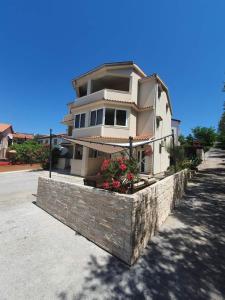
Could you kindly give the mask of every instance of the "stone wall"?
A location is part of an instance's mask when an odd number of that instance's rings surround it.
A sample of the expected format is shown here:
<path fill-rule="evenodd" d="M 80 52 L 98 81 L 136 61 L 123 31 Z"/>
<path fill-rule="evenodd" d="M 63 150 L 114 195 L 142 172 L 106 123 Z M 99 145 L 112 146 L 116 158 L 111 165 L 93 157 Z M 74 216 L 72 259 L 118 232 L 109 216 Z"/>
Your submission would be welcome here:
<path fill-rule="evenodd" d="M 182 171 L 159 181 L 159 182 L 132 195 L 124 195 L 90 187 L 67 182 L 64 182 L 40 177 L 38 182 L 37 205 L 39 206 L 58 219 L 75 230 L 101 247 L 119 258 L 130 265 L 135 262 L 148 242 L 168 216 L 175 204 L 179 202 L 183 194 L 187 179 L 187 171 Z"/>

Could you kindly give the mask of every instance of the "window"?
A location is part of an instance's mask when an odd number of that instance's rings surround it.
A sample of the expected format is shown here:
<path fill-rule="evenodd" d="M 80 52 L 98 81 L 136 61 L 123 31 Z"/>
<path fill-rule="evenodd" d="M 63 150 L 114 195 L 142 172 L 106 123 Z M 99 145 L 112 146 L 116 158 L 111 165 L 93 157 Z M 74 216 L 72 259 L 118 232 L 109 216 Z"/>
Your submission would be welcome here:
<path fill-rule="evenodd" d="M 57 145 L 57 139 L 56 137 L 53 141 L 53 144 L 56 145 Z"/>
<path fill-rule="evenodd" d="M 91 111 L 90 118 L 90 126 L 101 125 L 103 122 L 103 109 L 97 109 L 99 110 Z"/>
<path fill-rule="evenodd" d="M 48 144 L 48 140 L 46 138 L 45 143 L 46 144 Z"/>
<path fill-rule="evenodd" d="M 75 115 L 75 128 L 81 128 L 85 127 L 85 113 L 81 113 L 83 114 L 79 114 Z"/>
<path fill-rule="evenodd" d="M 127 111 L 125 110 L 119 110 L 108 108 L 106 108 L 105 113 L 105 125 L 111 125 L 126 126 L 127 120 Z"/>
<path fill-rule="evenodd" d="M 91 148 L 89 150 L 89 158 L 95 158 L 105 156 L 105 153 L 102 152 Z"/>
<path fill-rule="evenodd" d="M 105 125 L 114 125 L 115 113 L 115 109 L 111 109 L 107 108 L 105 111 Z"/>
<path fill-rule="evenodd" d="M 124 110 L 116 110 L 116 125 L 125 126 L 126 126 L 126 111 Z"/>
<path fill-rule="evenodd" d="M 86 127 L 85 126 L 85 114 L 83 114 L 85 113 L 81 114 L 80 121 L 80 128 Z"/>
<path fill-rule="evenodd" d="M 74 158 L 80 160 L 82 160 L 83 148 L 83 146 L 76 144 L 75 147 L 75 154 Z"/>

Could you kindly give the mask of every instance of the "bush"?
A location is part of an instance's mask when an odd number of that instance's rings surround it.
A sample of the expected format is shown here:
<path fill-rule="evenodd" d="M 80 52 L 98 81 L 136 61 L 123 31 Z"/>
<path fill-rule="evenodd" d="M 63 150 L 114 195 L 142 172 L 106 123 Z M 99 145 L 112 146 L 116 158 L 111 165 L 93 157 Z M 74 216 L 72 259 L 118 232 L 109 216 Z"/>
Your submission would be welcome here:
<path fill-rule="evenodd" d="M 134 158 L 132 159 L 128 159 L 125 157 L 120 157 L 122 158 L 114 159 L 105 159 L 102 164 L 101 168 L 101 172 L 100 172 L 104 178 L 104 181 L 102 187 L 104 189 L 115 191 L 122 193 L 128 193 L 130 190 L 130 186 L 135 182 L 139 181 L 138 171 L 139 171 L 137 162 Z"/>
<path fill-rule="evenodd" d="M 27 163 L 31 164 L 36 163 L 41 163 L 46 160 L 46 156 L 48 158 L 49 148 L 50 147 L 39 144 L 35 141 L 27 141 L 21 144 L 13 144 L 10 148 L 11 150 L 15 150 L 16 151 L 15 155 L 10 158 L 11 163 Z"/>

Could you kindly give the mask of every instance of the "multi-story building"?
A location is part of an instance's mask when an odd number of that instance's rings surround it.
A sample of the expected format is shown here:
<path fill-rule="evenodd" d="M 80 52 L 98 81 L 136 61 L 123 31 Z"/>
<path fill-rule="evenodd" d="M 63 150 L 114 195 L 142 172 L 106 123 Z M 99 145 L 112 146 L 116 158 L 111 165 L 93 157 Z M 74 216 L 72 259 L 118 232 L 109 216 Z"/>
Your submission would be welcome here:
<path fill-rule="evenodd" d="M 180 128 L 180 125 L 181 121 L 177 119 L 173 119 L 175 118 L 171 119 L 171 126 L 174 133 L 175 143 L 177 145 L 179 145 Z"/>
<path fill-rule="evenodd" d="M 65 116 L 62 123 L 68 126 L 68 134 L 73 145 L 73 159 L 71 159 L 71 173 L 83 176 L 96 173 L 104 157 L 109 156 L 110 151 L 104 152 L 104 146 L 100 147 L 96 147 L 95 142 L 102 142 L 110 144 L 121 145 L 128 143 L 129 136 L 132 136 L 135 147 L 135 154 L 139 162 L 140 172 L 151 174 L 157 174 L 166 171 L 169 165 L 169 155 L 167 149 L 167 144 L 170 143 L 170 138 L 160 139 L 171 134 L 171 117 L 172 111 L 167 87 L 157 74 L 147 76 L 137 65 L 130 61 L 127 62 L 107 63 L 82 75 L 72 81 L 77 97 L 74 101 L 68 104 L 68 115 Z M 89 141 L 88 147 L 81 141 Z M 142 145 L 142 142 L 152 142 L 148 145 Z M 98 152 L 96 149 L 103 150 Z"/>

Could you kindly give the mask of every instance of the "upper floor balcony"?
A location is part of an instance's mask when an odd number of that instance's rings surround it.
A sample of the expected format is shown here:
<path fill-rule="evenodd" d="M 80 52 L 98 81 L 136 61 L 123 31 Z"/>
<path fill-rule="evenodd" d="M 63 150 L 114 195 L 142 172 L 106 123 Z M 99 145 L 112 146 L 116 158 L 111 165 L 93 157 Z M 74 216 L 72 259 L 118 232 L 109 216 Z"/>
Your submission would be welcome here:
<path fill-rule="evenodd" d="M 73 102 L 68 105 L 70 106 L 68 107 L 73 108 L 87 104 L 89 104 L 95 102 L 99 100 L 108 100 L 126 102 L 132 102 L 131 95 L 130 93 L 126 91 L 122 91 L 109 89 L 103 89 L 92 93 L 78 98 Z"/>

